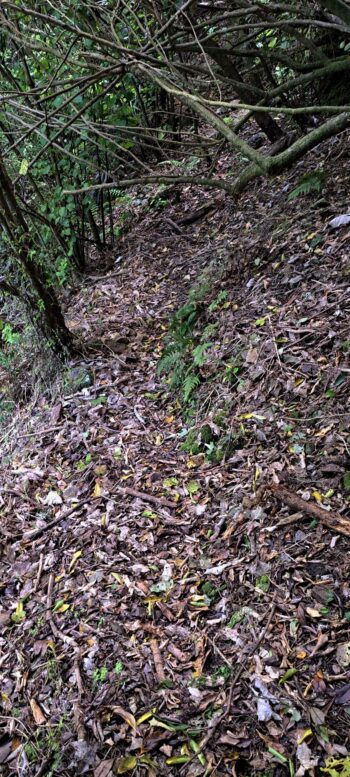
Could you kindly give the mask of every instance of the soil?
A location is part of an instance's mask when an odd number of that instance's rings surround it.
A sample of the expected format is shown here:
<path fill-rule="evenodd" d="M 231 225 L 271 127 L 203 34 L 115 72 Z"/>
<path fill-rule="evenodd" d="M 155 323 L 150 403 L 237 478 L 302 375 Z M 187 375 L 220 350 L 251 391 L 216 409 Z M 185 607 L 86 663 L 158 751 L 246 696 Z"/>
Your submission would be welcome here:
<path fill-rule="evenodd" d="M 105 260 L 113 268 L 103 273 L 96 260 L 66 310 L 67 322 L 83 351 L 53 389 L 20 411 L 3 435 L 1 472 L 0 645 L 1 708 L 0 761 L 3 775 L 156 775 L 349 774 L 350 656 L 349 538 L 310 515 L 309 506 L 348 517 L 350 488 L 349 327 L 350 287 L 349 226 L 330 229 L 329 220 L 348 211 L 344 159 L 349 147 L 345 133 L 311 154 L 288 175 L 252 186 L 236 203 L 221 194 L 210 211 L 191 222 L 190 216 L 214 198 L 189 186 L 163 192 L 164 208 L 133 205 L 128 229 Z M 187 404 L 157 369 L 174 313 L 202 283 L 204 292 L 193 336 L 200 344 L 205 327 L 211 326 L 206 352 L 196 372 L 200 384 Z M 301 175 L 322 165 L 329 173 L 324 192 L 288 200 Z M 270 487 L 279 484 L 304 501 L 305 509 L 294 511 Z M 196 444 L 183 446 L 190 428 Z"/>

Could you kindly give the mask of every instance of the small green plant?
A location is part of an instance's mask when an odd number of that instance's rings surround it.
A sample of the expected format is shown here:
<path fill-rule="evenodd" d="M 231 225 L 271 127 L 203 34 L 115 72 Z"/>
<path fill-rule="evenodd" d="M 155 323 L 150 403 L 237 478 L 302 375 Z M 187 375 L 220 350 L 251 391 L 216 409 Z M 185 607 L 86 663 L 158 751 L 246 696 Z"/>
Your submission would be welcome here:
<path fill-rule="evenodd" d="M 209 312 L 213 312 L 219 308 L 222 303 L 226 302 L 228 296 L 227 291 L 223 290 L 221 290 L 217 296 L 210 304 L 208 308 Z"/>
<path fill-rule="evenodd" d="M 165 184 L 160 184 L 157 189 L 154 195 L 150 197 L 148 203 L 149 207 L 158 210 L 162 210 L 168 203 L 168 198 L 160 196 L 167 188 Z"/>
<path fill-rule="evenodd" d="M 184 402 L 188 402 L 193 392 L 200 384 L 199 368 L 205 361 L 205 352 L 209 344 L 196 343 L 196 338 L 193 330 L 201 312 L 199 303 L 190 300 L 174 316 L 170 326 L 170 334 L 162 357 L 158 365 L 158 374 L 164 373 L 169 375 L 170 387 L 182 390 Z"/>
<path fill-rule="evenodd" d="M 106 680 L 108 674 L 108 670 L 106 666 L 102 666 L 101 668 L 96 667 L 93 673 L 93 681 L 94 685 L 101 684 Z"/>
<path fill-rule="evenodd" d="M 231 667 L 226 664 L 223 664 L 225 665 L 221 665 L 214 673 L 213 672 L 212 679 L 214 682 L 219 680 L 223 678 L 225 682 L 229 679 L 232 673 L 232 671 Z"/>
<path fill-rule="evenodd" d="M 35 763 L 38 759 L 39 753 L 40 751 L 36 744 L 32 743 L 33 742 L 29 742 L 25 745 L 24 750 L 29 763 Z"/>
<path fill-rule="evenodd" d="M 318 193 L 322 191 L 326 181 L 326 172 L 319 170 L 317 170 L 310 173 L 307 173 L 300 178 L 296 187 L 292 190 L 288 196 L 288 202 L 298 197 L 307 195 L 313 192 Z"/>

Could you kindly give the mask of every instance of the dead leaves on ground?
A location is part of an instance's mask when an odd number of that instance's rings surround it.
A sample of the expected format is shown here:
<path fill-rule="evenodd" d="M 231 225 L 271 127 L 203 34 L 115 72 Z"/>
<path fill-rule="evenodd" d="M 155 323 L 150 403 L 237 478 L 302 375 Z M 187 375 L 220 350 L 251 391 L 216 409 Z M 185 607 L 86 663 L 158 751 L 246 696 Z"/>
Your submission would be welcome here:
<path fill-rule="evenodd" d="M 324 508 L 343 509 L 347 490 L 349 420 L 346 411 L 348 376 L 346 349 L 348 322 L 347 282 L 339 272 L 348 262 L 340 231 L 328 232 L 319 220 L 312 226 L 299 218 L 285 236 L 277 210 L 263 237 L 255 238 L 251 228 L 267 210 L 258 200 L 247 216 L 224 208 L 215 216 L 221 243 L 241 245 L 253 261 L 246 279 L 243 269 L 225 307 L 215 312 L 219 326 L 210 371 L 211 400 L 219 413 L 226 407 L 227 430 L 232 443 L 229 455 L 217 463 L 205 454 L 180 452 L 184 424 L 179 407 L 155 373 L 170 309 L 176 308 L 207 259 L 207 238 L 196 225 L 197 255 L 184 235 L 175 247 L 166 230 L 155 237 L 151 217 L 122 245 L 131 260 L 75 299 L 74 320 L 88 333 L 101 337 L 99 320 L 108 321 L 114 340 L 127 343 L 122 355 L 95 356 L 92 383 L 35 408 L 26 420 L 30 435 L 19 447 L 13 439 L 11 472 L 4 468 L 1 496 L 4 530 L 1 563 L 0 660 L 2 713 L 7 727 L 0 748 L 5 777 L 19 770 L 26 777 L 34 777 L 41 764 L 49 771 L 109 777 L 116 774 L 202 774 L 215 768 L 221 775 L 274 770 L 299 777 L 316 768 L 331 776 L 348 774 L 349 646 L 350 597 L 346 540 L 298 514 L 291 515 L 258 486 L 287 478 L 300 497 Z M 204 423 L 217 435 L 221 432 L 209 407 Z M 265 626 L 274 601 L 274 617 L 259 645 L 256 641 Z M 215 364 L 222 361 L 229 369 L 215 382 Z M 320 256 L 325 276 L 319 280 Z M 230 687 L 238 667 L 240 679 Z"/>

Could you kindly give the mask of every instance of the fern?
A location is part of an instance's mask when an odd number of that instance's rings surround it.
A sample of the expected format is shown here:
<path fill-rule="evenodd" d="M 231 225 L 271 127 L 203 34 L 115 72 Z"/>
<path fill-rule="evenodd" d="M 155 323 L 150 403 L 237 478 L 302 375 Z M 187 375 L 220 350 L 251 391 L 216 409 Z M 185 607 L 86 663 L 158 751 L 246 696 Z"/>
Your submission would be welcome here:
<path fill-rule="evenodd" d="M 181 361 L 183 357 L 182 351 L 175 344 L 170 344 L 166 349 L 163 355 L 158 364 L 157 370 L 158 374 L 169 373 L 173 369 L 177 367 Z"/>
<path fill-rule="evenodd" d="M 208 348 L 213 344 L 209 342 L 204 343 L 200 344 L 193 349 L 193 359 L 194 365 L 198 367 L 202 366 L 206 363 L 207 359 L 207 352 Z"/>
<path fill-rule="evenodd" d="M 323 171 L 319 171 L 315 171 L 310 173 L 307 173 L 300 178 L 297 185 L 290 193 L 288 197 L 288 202 L 300 196 L 307 195 L 313 192 L 319 193 L 323 188 L 325 184 L 326 179 L 326 175 Z"/>
<path fill-rule="evenodd" d="M 200 385 L 200 381 L 199 376 L 191 371 L 185 378 L 183 382 L 183 398 L 186 404 L 189 400 L 190 396 L 195 389 Z"/>
<path fill-rule="evenodd" d="M 172 320 L 170 329 L 178 339 L 184 337 L 193 329 L 193 327 L 200 314 L 200 309 L 198 304 L 194 302 L 188 302 L 177 311 Z"/>

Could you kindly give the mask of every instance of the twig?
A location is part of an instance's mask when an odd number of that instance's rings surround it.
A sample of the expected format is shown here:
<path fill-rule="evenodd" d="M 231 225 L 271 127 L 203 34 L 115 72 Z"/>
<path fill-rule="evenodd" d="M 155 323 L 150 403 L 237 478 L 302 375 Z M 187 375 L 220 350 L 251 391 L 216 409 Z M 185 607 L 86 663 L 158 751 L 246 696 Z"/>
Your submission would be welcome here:
<path fill-rule="evenodd" d="M 77 733 L 78 741 L 84 741 L 86 737 L 86 733 L 83 721 L 84 719 L 83 713 L 79 703 L 78 702 L 74 704 L 73 711 L 74 725 Z"/>
<path fill-rule="evenodd" d="M 262 527 L 262 531 L 271 532 L 281 527 L 291 525 L 303 519 L 303 513 L 297 512 L 289 516 L 280 520 L 280 521 L 272 526 L 266 527 Z"/>
<path fill-rule="evenodd" d="M 80 670 L 78 660 L 78 658 L 75 658 L 74 665 L 74 670 L 79 696 L 79 700 L 81 699 L 84 693 L 84 688 Z"/>
<path fill-rule="evenodd" d="M 38 570 L 35 583 L 34 585 L 33 592 L 36 592 L 38 589 L 42 572 L 43 568 L 44 559 L 44 555 L 42 552 L 39 559 Z"/>
<path fill-rule="evenodd" d="M 165 218 L 164 220 L 177 234 L 182 235 L 182 231 L 178 225 L 170 218 Z"/>
<path fill-rule="evenodd" d="M 63 427 L 59 426 L 53 426 L 55 427 L 50 427 L 43 430 L 28 432 L 18 435 L 16 435 L 16 439 L 21 439 L 29 437 L 34 437 L 38 436 L 43 437 L 47 434 L 56 431 L 58 431 Z"/>
<path fill-rule="evenodd" d="M 333 511 L 328 511 L 316 504 L 308 502 L 282 485 L 278 484 L 271 484 L 269 488 L 279 501 L 319 521 L 329 529 L 343 535 L 350 537 L 350 520 L 343 517 L 340 513 Z"/>
<path fill-rule="evenodd" d="M 149 502 L 157 504 L 161 506 L 167 507 L 172 509 L 176 508 L 176 504 L 169 500 L 158 497 L 127 487 L 124 487 L 119 490 L 124 493 Z"/>
<path fill-rule="evenodd" d="M 51 763 L 53 757 L 52 753 L 51 755 L 45 758 L 35 775 L 35 777 L 44 777 L 44 775 L 48 773 L 48 768 Z"/>
<path fill-rule="evenodd" d="M 88 499 L 84 499 L 74 505 L 71 509 L 55 518 L 41 527 L 24 533 L 23 538 L 25 542 L 29 543 L 36 539 L 44 533 L 54 527 L 63 520 L 71 515 L 87 503 Z M 101 497 L 91 497 L 97 499 Z"/>
<path fill-rule="evenodd" d="M 223 198 L 219 198 L 204 205 L 198 209 L 189 214 L 177 219 L 177 225 L 188 225 L 195 222 L 203 217 L 212 210 L 218 208 L 223 202 Z"/>

